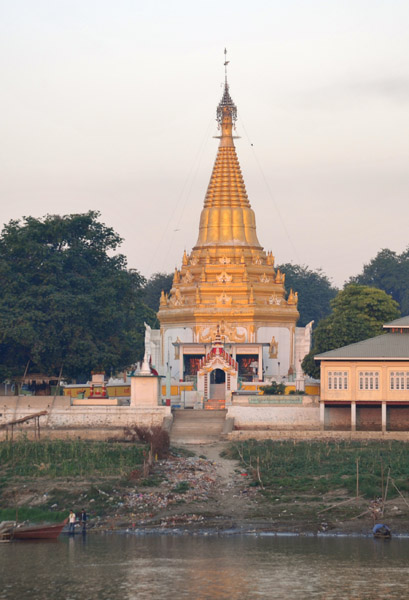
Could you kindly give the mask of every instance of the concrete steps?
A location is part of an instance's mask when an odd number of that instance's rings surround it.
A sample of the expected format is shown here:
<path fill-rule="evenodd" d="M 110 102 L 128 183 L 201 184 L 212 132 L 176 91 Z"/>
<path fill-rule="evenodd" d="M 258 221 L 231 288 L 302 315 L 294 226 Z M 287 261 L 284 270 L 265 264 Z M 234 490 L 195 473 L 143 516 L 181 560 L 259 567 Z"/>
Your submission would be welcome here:
<path fill-rule="evenodd" d="M 173 411 L 173 422 L 170 433 L 170 437 L 171 443 L 187 443 L 191 444 L 198 443 L 211 443 L 220 440 L 224 428 L 227 410 L 189 410 L 177 409 Z"/>

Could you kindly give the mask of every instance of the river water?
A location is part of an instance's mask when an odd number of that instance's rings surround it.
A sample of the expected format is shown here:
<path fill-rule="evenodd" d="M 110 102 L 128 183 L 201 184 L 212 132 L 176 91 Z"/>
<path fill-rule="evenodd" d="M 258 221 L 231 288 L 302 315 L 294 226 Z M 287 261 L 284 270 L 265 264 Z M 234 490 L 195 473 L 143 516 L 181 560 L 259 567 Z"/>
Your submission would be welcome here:
<path fill-rule="evenodd" d="M 80 534 L 73 537 L 63 536 L 56 542 L 18 542 L 0 545 L 0 599 L 52 599 L 77 600 L 93 599 L 150 600 L 162 599 L 223 600 L 278 598 L 291 599 L 399 599 L 408 597 L 409 569 L 409 539 L 395 538 L 389 541 L 352 537 L 203 536 L 154 535 L 114 534 L 90 534 L 83 538 Z"/>

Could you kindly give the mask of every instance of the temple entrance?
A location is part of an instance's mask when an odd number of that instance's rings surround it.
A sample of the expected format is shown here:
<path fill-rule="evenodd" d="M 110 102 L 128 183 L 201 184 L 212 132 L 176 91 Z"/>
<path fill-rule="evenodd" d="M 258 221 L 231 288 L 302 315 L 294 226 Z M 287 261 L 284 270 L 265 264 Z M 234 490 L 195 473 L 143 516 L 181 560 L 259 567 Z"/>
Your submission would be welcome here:
<path fill-rule="evenodd" d="M 210 398 L 215 399 L 225 399 L 225 388 L 226 376 L 225 372 L 221 369 L 214 369 L 210 375 Z"/>

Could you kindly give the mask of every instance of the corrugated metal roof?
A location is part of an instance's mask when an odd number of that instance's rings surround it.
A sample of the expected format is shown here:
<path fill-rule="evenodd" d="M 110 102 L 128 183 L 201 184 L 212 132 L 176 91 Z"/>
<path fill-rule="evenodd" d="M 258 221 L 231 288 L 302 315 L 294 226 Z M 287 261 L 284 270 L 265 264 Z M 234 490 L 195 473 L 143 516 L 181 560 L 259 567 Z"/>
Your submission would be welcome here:
<path fill-rule="evenodd" d="M 383 325 L 384 328 L 401 327 L 409 327 L 409 316 L 405 316 L 398 319 L 396 319 L 390 322 Z"/>
<path fill-rule="evenodd" d="M 314 358 L 318 360 L 347 359 L 409 359 L 409 334 L 389 333 L 384 334 L 336 349 L 316 355 Z"/>

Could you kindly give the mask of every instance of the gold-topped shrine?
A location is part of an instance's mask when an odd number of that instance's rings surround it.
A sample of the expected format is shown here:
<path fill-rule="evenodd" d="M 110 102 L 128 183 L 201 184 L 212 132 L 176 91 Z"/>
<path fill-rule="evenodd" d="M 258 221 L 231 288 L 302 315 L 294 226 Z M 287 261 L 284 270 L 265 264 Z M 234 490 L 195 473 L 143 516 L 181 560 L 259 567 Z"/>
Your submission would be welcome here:
<path fill-rule="evenodd" d="M 297 295 L 291 291 L 287 299 L 284 285 L 285 274 L 274 268 L 274 257 L 271 252 L 265 252 L 258 241 L 254 211 L 251 209 L 234 144 L 233 131 L 236 109 L 229 92 L 229 87 L 226 81 L 223 96 L 217 110 L 218 121 L 221 131 L 219 148 L 201 214 L 198 239 L 191 253 L 184 253 L 180 270 L 175 269 L 173 284 L 169 297 L 162 293 L 158 316 L 164 331 L 172 324 L 188 324 L 194 328 L 194 340 L 199 342 L 208 337 L 208 332 L 218 324 L 224 323 L 227 341 L 243 340 L 244 336 L 247 342 L 255 342 L 257 328 L 276 322 L 293 328 L 299 316 L 297 309 Z"/>
<path fill-rule="evenodd" d="M 174 376 L 181 381 L 203 375 L 202 367 L 219 336 L 230 359 L 224 369 L 226 375 L 237 360 L 238 370 L 235 386 L 240 385 L 241 377 L 252 377 L 262 381 L 265 376 L 295 374 L 295 328 L 299 315 L 297 308 L 298 295 L 291 290 L 287 297 L 285 287 L 285 274 L 275 269 L 273 252 L 265 252 L 257 237 L 255 216 L 249 201 L 235 148 L 233 131 L 238 109 L 231 98 L 226 76 L 223 96 L 217 108 L 217 119 L 220 131 L 220 143 L 201 214 L 198 239 L 190 254 L 184 252 L 180 269 L 175 269 L 172 289 L 168 295 L 162 292 L 158 317 L 160 321 L 161 372 L 170 363 Z M 207 380 L 196 388 L 205 391 L 205 396 L 211 396 Z"/>

